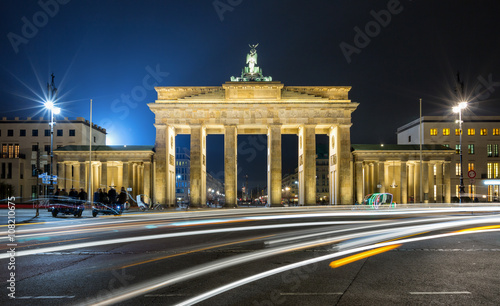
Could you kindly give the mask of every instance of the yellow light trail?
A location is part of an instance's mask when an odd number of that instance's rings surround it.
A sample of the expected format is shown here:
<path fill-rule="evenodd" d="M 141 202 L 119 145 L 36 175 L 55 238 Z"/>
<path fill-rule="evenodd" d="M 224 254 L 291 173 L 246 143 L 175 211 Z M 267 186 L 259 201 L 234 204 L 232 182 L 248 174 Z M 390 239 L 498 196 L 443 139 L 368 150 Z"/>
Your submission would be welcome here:
<path fill-rule="evenodd" d="M 492 226 L 487 226 L 477 227 L 465 229 L 459 230 L 455 232 L 457 233 L 463 232 L 476 231 L 492 229 L 495 229 L 500 228 L 500 225 L 490 225 Z"/>
<path fill-rule="evenodd" d="M 157 258 L 152 259 L 120 267 L 120 268 L 117 269 L 122 269 L 143 264 L 152 262 L 169 258 L 171 258 L 188 254 L 207 250 L 221 247 L 231 245 L 247 242 L 261 239 L 270 237 L 275 235 L 266 235 L 268 236 L 264 236 L 250 239 L 244 240 L 228 243 L 203 248 L 184 252 Z"/>
<path fill-rule="evenodd" d="M 334 261 L 330 263 L 330 267 L 335 268 L 337 268 L 344 265 L 369 257 L 385 252 L 389 251 L 396 248 L 400 247 L 402 244 L 394 244 L 396 245 L 392 245 L 386 246 L 371 250 L 360 253 L 344 258 Z"/>

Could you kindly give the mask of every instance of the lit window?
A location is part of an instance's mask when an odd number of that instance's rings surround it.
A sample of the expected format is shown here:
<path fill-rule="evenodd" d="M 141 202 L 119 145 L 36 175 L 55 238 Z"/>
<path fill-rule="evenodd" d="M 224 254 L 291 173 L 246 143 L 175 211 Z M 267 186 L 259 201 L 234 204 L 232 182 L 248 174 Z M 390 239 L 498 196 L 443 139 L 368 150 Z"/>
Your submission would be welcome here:
<path fill-rule="evenodd" d="M 498 128 L 493 128 L 492 131 L 492 135 L 497 136 L 499 136 L 500 134 L 500 129 Z"/>
<path fill-rule="evenodd" d="M 460 176 L 461 171 L 460 170 L 461 168 L 460 163 L 456 163 L 456 176 Z"/>
<path fill-rule="evenodd" d="M 492 152 L 493 150 L 492 154 L 493 152 L 493 157 L 499 157 L 499 155 L 498 144 L 494 144 L 492 150 L 493 148 Z"/>
<path fill-rule="evenodd" d="M 474 136 L 475 134 L 475 129 L 473 128 L 469 129 L 468 130 L 468 135 L 470 136 Z"/>
<path fill-rule="evenodd" d="M 468 144 L 468 154 L 474 154 L 474 144 Z"/>
<path fill-rule="evenodd" d="M 459 144 L 456 144 L 455 146 L 456 154 L 460 154 L 460 152 L 461 148 Z"/>
<path fill-rule="evenodd" d="M 460 135 L 460 129 L 455 129 L 455 135 L 458 136 Z"/>
<path fill-rule="evenodd" d="M 436 128 L 432 128 L 431 130 L 430 128 L 430 135 L 432 136 L 436 136 L 437 134 L 437 129 Z"/>
<path fill-rule="evenodd" d="M 487 163 L 487 178 L 489 179 L 493 178 L 493 163 Z"/>
<path fill-rule="evenodd" d="M 475 167 L 474 163 L 468 163 L 468 171 L 476 170 L 474 169 Z"/>
<path fill-rule="evenodd" d="M 444 128 L 443 131 L 443 135 L 445 136 L 449 136 L 450 134 L 450 129 L 448 128 Z"/>
<path fill-rule="evenodd" d="M 469 185 L 468 188 L 468 193 L 469 193 L 471 198 L 473 199 L 476 198 L 476 186 L 474 185 Z"/>
<path fill-rule="evenodd" d="M 485 136 L 489 133 L 487 133 L 487 129 L 480 129 L 480 134 L 481 136 Z"/>
<path fill-rule="evenodd" d="M 487 144 L 487 155 L 488 157 L 492 157 L 493 155 L 493 145 L 491 144 Z"/>

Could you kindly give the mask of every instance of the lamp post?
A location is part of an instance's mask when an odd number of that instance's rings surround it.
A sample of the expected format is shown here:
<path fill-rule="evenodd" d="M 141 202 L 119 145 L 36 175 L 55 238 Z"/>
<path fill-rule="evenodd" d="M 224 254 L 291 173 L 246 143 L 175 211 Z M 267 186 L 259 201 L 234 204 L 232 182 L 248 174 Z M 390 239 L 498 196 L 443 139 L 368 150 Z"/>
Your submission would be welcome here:
<path fill-rule="evenodd" d="M 459 125 L 459 143 L 460 165 L 460 175 L 459 196 L 459 203 L 462 203 L 462 198 L 461 194 L 464 192 L 463 175 L 463 160 L 462 151 L 463 153 L 462 146 L 462 133 L 463 135 L 462 126 L 462 110 L 466 108 L 467 106 L 467 102 L 460 102 L 458 105 L 453 107 L 453 111 L 454 113 L 458 113 L 459 117 L 460 118 L 456 121 Z"/>
<path fill-rule="evenodd" d="M 48 101 L 44 103 L 44 105 L 49 111 L 50 109 L 50 143 L 51 141 L 50 148 L 50 177 L 49 194 L 53 195 L 53 189 L 54 191 L 53 182 L 54 184 L 53 175 L 53 141 L 54 135 L 53 137 L 54 123 L 55 125 L 54 118 L 54 114 L 59 114 L 61 110 L 59 107 L 55 107 L 54 102 L 50 101 Z"/>

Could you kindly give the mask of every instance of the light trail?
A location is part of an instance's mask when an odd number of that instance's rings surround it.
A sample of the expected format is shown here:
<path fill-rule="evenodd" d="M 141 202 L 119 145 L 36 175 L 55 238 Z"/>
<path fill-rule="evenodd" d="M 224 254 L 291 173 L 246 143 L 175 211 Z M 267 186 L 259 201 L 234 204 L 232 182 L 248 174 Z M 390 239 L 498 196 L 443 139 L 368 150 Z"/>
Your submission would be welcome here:
<path fill-rule="evenodd" d="M 241 286 L 270 276 L 307 265 L 341 256 L 385 246 L 391 245 L 391 242 L 386 243 L 370 245 L 340 252 L 335 254 L 327 255 L 292 264 L 254 275 L 226 285 L 207 292 L 177 304 L 177 306 L 186 306 L 198 303 L 225 292 Z M 488 230 L 483 230 L 463 232 L 455 232 L 424 237 L 409 238 L 404 240 L 399 241 L 401 244 L 425 240 L 442 238 L 447 237 L 481 232 L 482 233 L 497 231 L 500 231 L 500 229 L 490 229 Z M 108 305 L 122 301 L 118 296 L 113 299 L 110 299 L 96 305 Z"/>
<path fill-rule="evenodd" d="M 334 261 L 330 263 L 330 267 L 335 268 L 363 259 L 369 257 L 385 252 L 389 251 L 396 248 L 400 247 L 402 244 L 397 244 L 393 245 L 390 245 L 367 251 L 360 253 L 344 258 Z"/>
<path fill-rule="evenodd" d="M 333 225 L 357 223 L 356 221 L 333 221 L 329 222 L 318 222 L 302 223 L 284 224 L 270 225 L 254 226 L 231 228 L 221 229 L 203 230 L 174 233 L 160 234 L 145 236 L 130 237 L 91 242 L 69 245 L 46 248 L 16 252 L 16 257 L 32 255 L 40 253 L 57 252 L 72 249 L 101 246 L 121 243 L 142 242 L 148 240 L 162 239 L 187 236 L 202 235 L 220 233 L 230 233 L 254 230 L 261 230 L 282 228 L 305 227 L 316 226 Z M 0 255 L 0 259 L 8 258 L 9 254 L 5 253 Z"/>
<path fill-rule="evenodd" d="M 260 251 L 231 258 L 192 268 L 169 275 L 158 277 L 153 280 L 141 283 L 116 292 L 112 298 L 100 300 L 96 300 L 96 305 L 107 305 L 116 303 L 166 287 L 173 285 L 173 284 L 237 265 L 267 257 L 285 253 L 295 249 L 304 248 L 320 244 L 333 243 L 345 237 L 338 237 L 330 239 L 324 239 L 312 242 Z M 367 243 L 375 239 L 371 236 L 369 239 L 343 244 L 336 253 L 323 256 L 296 263 L 254 275 L 249 277 L 216 289 L 182 303 L 179 305 L 190 305 L 204 300 L 221 293 L 260 279 L 295 268 L 325 260 L 389 245 L 394 245 L 394 242 L 376 243 L 353 248 L 356 244 Z M 479 217 L 469 220 L 447 222 L 439 226 L 432 227 L 434 228 L 441 229 L 467 225 L 489 221 L 500 221 L 500 216 L 487 218 Z M 500 231 L 500 229 L 491 229 L 473 232 L 447 233 L 430 236 L 409 238 L 398 241 L 398 244 L 452 236 L 468 234 L 480 232 Z M 420 231 L 428 225 L 412 227 L 414 231 Z M 398 228 L 393 230 L 397 232 L 392 235 L 406 234 Z M 379 240 L 386 240 L 389 234 L 379 236 Z"/>

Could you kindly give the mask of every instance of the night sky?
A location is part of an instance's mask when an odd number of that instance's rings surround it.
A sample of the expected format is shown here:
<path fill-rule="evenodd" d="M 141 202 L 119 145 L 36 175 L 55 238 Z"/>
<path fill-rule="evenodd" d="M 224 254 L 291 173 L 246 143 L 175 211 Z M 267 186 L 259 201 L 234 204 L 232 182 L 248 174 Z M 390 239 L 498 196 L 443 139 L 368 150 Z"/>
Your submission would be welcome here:
<path fill-rule="evenodd" d="M 287 85 L 351 85 L 350 99 L 361 104 L 352 116 L 351 143 L 396 143 L 396 129 L 419 116 L 419 98 L 423 99 L 423 115 L 451 115 L 451 106 L 461 98 L 472 102 L 467 112 L 479 115 L 500 115 L 500 22 L 498 18 L 500 6 L 497 1 L 294 1 L 227 0 L 189 1 L 108 1 L 46 0 L 36 1 L 2 0 L 0 4 L 0 98 L 2 117 L 48 117 L 40 105 L 50 76 L 54 72 L 63 117 L 89 117 L 89 100 L 93 99 L 93 121 L 107 129 L 108 144 L 153 145 L 155 137 L 154 116 L 146 104 L 154 101 L 157 95 L 152 86 L 219 86 L 240 73 L 250 44 L 258 43 L 258 64 L 265 74 Z M 265 136 L 239 136 L 240 187 L 243 174 L 248 174 L 250 187 L 266 184 Z M 220 178 L 223 167 L 223 136 L 208 136 L 207 170 Z M 295 136 L 284 136 L 284 172 L 291 171 L 297 165 Z M 457 97 L 454 92 L 457 70 L 463 79 L 465 97 Z M 177 136 L 177 146 L 189 146 L 189 136 Z"/>

